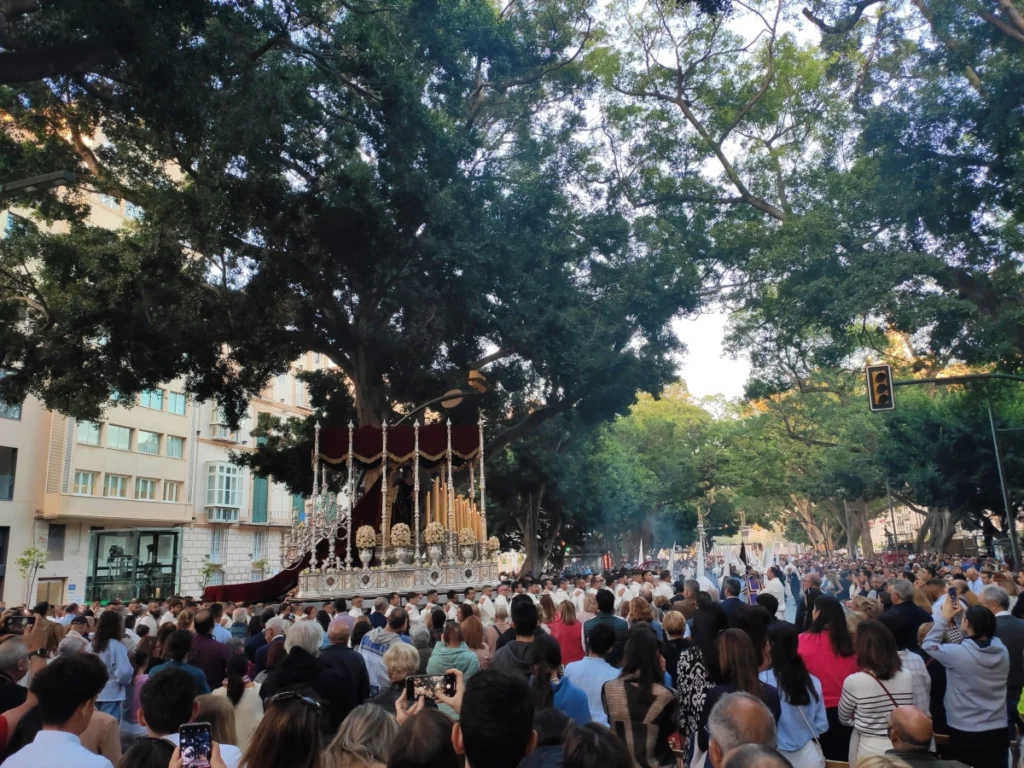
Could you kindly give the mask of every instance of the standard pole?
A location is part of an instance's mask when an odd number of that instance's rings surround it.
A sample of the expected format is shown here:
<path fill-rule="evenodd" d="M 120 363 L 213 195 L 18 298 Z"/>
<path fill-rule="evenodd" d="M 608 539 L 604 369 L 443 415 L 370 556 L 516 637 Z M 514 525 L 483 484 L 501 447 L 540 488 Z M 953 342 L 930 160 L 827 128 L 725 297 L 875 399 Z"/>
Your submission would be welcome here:
<path fill-rule="evenodd" d="M 1007 523 L 1007 532 L 1010 543 L 1011 553 L 1014 562 L 1013 567 L 1019 569 L 1021 564 L 1017 539 L 1015 521 L 1012 511 L 1007 487 L 993 411 L 990 401 L 987 405 L 988 413 L 992 435 L 994 449 Z"/>

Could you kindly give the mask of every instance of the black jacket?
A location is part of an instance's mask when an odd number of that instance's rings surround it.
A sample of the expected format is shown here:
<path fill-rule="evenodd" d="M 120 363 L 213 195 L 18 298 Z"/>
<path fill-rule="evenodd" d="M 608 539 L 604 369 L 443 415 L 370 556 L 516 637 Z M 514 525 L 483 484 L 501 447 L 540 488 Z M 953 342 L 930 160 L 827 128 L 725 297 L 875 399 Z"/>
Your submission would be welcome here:
<path fill-rule="evenodd" d="M 1024 619 L 1016 618 L 1012 616 L 997 616 L 996 621 L 996 635 L 1006 647 L 1009 654 L 1010 664 L 1007 682 L 1007 698 L 1015 704 L 1019 701 L 1024 683 Z"/>
<path fill-rule="evenodd" d="M 330 668 L 346 672 L 350 675 L 355 682 L 356 705 L 363 704 L 369 697 L 370 686 L 368 673 L 365 662 L 358 652 L 344 645 L 336 644 L 330 646 L 322 651 L 319 659 Z"/>
<path fill-rule="evenodd" d="M 309 687 L 321 701 L 320 731 L 325 744 L 330 742 L 344 719 L 355 706 L 355 684 L 350 673 L 346 670 L 330 667 L 301 648 L 293 647 L 286 657 L 272 669 L 260 688 L 260 695 L 264 703 L 276 693 L 301 687 Z"/>
<path fill-rule="evenodd" d="M 914 602 L 904 602 L 889 608 L 886 612 L 900 617 L 907 625 L 908 648 L 915 651 L 918 647 L 917 638 L 918 629 L 922 624 L 933 621 L 932 615 Z M 914 645 L 909 645 L 911 640 Z"/>

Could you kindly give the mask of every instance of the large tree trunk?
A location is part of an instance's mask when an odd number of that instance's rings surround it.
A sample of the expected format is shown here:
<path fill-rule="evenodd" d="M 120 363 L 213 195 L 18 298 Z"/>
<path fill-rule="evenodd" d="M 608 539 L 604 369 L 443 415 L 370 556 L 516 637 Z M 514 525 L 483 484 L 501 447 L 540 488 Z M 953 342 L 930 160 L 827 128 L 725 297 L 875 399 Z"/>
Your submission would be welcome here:
<path fill-rule="evenodd" d="M 538 573 L 542 567 L 545 555 L 542 550 L 539 527 L 542 503 L 547 486 L 543 485 L 536 492 L 528 494 L 525 499 L 520 499 L 520 506 L 521 514 L 516 518 L 522 535 L 524 550 L 526 556 L 519 573 Z"/>
<path fill-rule="evenodd" d="M 875 555 L 871 538 L 870 521 L 870 513 L 866 501 L 862 498 L 858 498 L 854 504 L 853 510 L 856 515 L 861 526 L 861 541 L 864 558 L 873 559 Z"/>

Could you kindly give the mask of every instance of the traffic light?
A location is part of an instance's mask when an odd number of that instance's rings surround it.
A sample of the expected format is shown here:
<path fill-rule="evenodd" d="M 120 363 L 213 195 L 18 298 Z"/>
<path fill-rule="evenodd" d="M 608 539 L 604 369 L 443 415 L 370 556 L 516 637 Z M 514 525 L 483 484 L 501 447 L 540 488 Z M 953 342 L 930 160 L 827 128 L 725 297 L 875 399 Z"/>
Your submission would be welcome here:
<path fill-rule="evenodd" d="M 887 364 L 880 365 L 869 365 L 866 369 L 869 403 L 870 410 L 874 412 L 881 411 L 894 410 L 895 406 L 894 393 L 891 366 Z"/>

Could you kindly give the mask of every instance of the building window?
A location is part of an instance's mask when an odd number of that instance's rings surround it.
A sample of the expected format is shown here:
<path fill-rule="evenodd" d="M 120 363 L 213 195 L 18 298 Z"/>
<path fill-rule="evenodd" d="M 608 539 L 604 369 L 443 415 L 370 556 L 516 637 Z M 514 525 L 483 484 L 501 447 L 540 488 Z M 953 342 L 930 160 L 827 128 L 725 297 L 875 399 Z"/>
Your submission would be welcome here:
<path fill-rule="evenodd" d="M 96 446 L 100 445 L 100 424 L 88 421 L 81 421 L 77 423 L 77 442 L 81 444 L 92 445 Z"/>
<path fill-rule="evenodd" d="M 160 438 L 160 434 L 139 430 L 138 437 L 138 451 L 146 454 L 159 455 Z"/>
<path fill-rule="evenodd" d="M 49 524 L 48 528 L 47 549 L 47 557 L 48 561 L 64 561 L 65 537 L 66 526 L 63 524 Z"/>
<path fill-rule="evenodd" d="M 8 211 L 6 214 L 6 219 L 4 229 L 5 236 L 20 235 L 25 235 L 32 231 L 32 224 L 26 218 Z"/>
<path fill-rule="evenodd" d="M 296 380 L 295 385 L 295 406 L 304 407 L 308 406 L 305 383 L 300 380 Z"/>
<path fill-rule="evenodd" d="M 184 438 L 168 435 L 166 438 L 166 456 L 170 458 L 183 458 L 184 450 Z"/>
<path fill-rule="evenodd" d="M 144 390 L 139 397 L 139 405 L 146 408 L 157 410 L 162 410 L 163 404 L 163 397 L 164 391 L 160 389 Z"/>
<path fill-rule="evenodd" d="M 110 195 L 100 193 L 97 196 L 98 201 L 103 205 L 118 211 L 120 207 L 119 203 L 119 199 Z"/>
<path fill-rule="evenodd" d="M 130 428 L 112 425 L 107 425 L 107 447 L 120 450 L 131 450 L 132 432 Z"/>
<path fill-rule="evenodd" d="M 186 397 L 183 393 L 169 392 L 168 412 L 173 414 L 184 416 L 186 407 Z"/>
<path fill-rule="evenodd" d="M 12 501 L 16 474 L 17 454 L 17 448 L 0 446 L 0 501 Z"/>
<path fill-rule="evenodd" d="M 156 496 L 157 480 L 144 478 L 136 478 L 135 489 L 135 498 L 141 500 L 156 500 Z"/>
<path fill-rule="evenodd" d="M 125 214 L 127 218 L 136 221 L 141 221 L 144 216 L 143 209 L 133 203 L 126 201 L 125 204 Z"/>
<path fill-rule="evenodd" d="M 163 494 L 163 500 L 169 502 L 179 502 L 181 499 L 181 494 L 182 482 L 164 481 Z"/>
<path fill-rule="evenodd" d="M 207 581 L 207 586 L 219 586 L 224 584 L 225 573 L 218 569 L 210 574 Z"/>
<path fill-rule="evenodd" d="M 211 530 L 210 555 L 210 561 L 214 563 L 222 563 L 223 534 L 223 530 L 219 528 L 215 528 Z"/>
<path fill-rule="evenodd" d="M 10 403 L 0 400 L 0 418 L 3 418 L 13 420 L 21 420 L 22 406 L 21 404 Z M 2 378 L 5 374 L 4 370 L 0 370 L 0 378 Z"/>
<path fill-rule="evenodd" d="M 207 506 L 217 506 L 240 507 L 241 491 L 241 477 L 240 468 L 231 464 L 218 463 L 208 466 Z"/>
<path fill-rule="evenodd" d="M 108 474 L 105 476 L 104 491 L 103 496 L 113 498 L 127 498 L 127 493 L 129 477 L 117 475 Z"/>
<path fill-rule="evenodd" d="M 211 434 L 213 438 L 218 439 L 237 441 L 237 432 L 231 430 L 227 423 L 226 416 L 221 408 L 215 407 L 213 411 L 211 425 Z"/>
<path fill-rule="evenodd" d="M 95 473 L 86 471 L 76 471 L 74 478 L 73 493 L 77 495 L 86 495 L 90 496 L 94 494 L 95 478 Z"/>
<path fill-rule="evenodd" d="M 252 556 L 253 560 L 258 560 L 265 559 L 266 555 L 266 544 L 267 536 L 266 531 L 258 530 L 253 532 L 252 547 Z"/>

